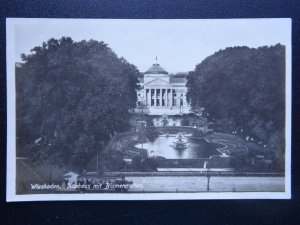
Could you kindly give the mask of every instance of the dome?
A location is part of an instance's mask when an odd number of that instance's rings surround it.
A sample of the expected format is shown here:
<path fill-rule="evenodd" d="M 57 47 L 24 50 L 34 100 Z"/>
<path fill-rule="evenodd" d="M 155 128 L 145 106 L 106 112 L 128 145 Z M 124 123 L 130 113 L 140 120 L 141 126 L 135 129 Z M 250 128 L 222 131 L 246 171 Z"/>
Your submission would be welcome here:
<path fill-rule="evenodd" d="M 162 68 L 159 64 L 155 63 L 157 64 L 153 64 L 153 66 L 148 69 L 145 73 L 146 74 L 168 74 L 168 72 Z"/>

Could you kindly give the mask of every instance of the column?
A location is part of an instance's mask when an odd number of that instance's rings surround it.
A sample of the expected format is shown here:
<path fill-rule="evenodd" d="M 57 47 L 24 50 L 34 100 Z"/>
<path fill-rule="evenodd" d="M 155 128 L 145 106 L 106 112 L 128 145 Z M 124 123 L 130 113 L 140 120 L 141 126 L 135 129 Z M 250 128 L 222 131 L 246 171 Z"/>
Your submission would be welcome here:
<path fill-rule="evenodd" d="M 160 100 L 159 101 L 161 107 L 162 105 L 162 87 L 159 92 L 160 92 L 160 97 L 159 95 Z"/>
<path fill-rule="evenodd" d="M 171 94 L 171 108 L 173 105 L 173 90 L 172 88 L 170 92 Z"/>
<path fill-rule="evenodd" d="M 168 93 L 168 89 L 166 89 L 165 96 L 166 100 L 165 98 L 165 106 L 168 106 L 168 96 L 169 98 Z"/>
<path fill-rule="evenodd" d="M 173 105 L 176 106 L 176 102 L 177 92 L 175 88 L 173 91 Z M 176 98 L 175 96 L 176 94 Z"/>
<path fill-rule="evenodd" d="M 157 93 L 157 89 L 155 87 L 154 92 L 154 106 L 158 105 L 157 104 L 156 97 Z"/>
<path fill-rule="evenodd" d="M 148 89 L 148 105 L 151 106 L 151 89 Z"/>
<path fill-rule="evenodd" d="M 165 106 L 168 106 L 168 89 L 166 89 L 165 96 Z"/>
<path fill-rule="evenodd" d="M 147 89 L 145 89 L 145 102 L 147 107 L 149 100 L 149 94 L 148 96 L 149 90 Z"/>
<path fill-rule="evenodd" d="M 168 106 L 168 89 L 166 89 L 165 96 L 165 106 Z"/>
<path fill-rule="evenodd" d="M 147 89 L 149 90 L 148 93 L 148 106 L 151 106 L 151 89 Z"/>
<path fill-rule="evenodd" d="M 183 106 L 184 108 L 187 104 L 186 99 L 186 92 L 184 92 L 183 95 Z"/>
<path fill-rule="evenodd" d="M 152 89 L 148 89 L 150 90 L 150 106 L 153 106 L 151 105 L 152 97 Z"/>
<path fill-rule="evenodd" d="M 145 89 L 145 103 L 147 107 L 148 104 L 148 89 Z"/>
<path fill-rule="evenodd" d="M 171 94 L 172 90 L 171 88 L 168 96 L 169 100 L 169 102 L 168 106 L 171 106 Z"/>
<path fill-rule="evenodd" d="M 162 96 L 162 99 L 164 103 L 165 104 L 161 106 L 166 106 L 166 89 L 163 89 L 164 93 Z"/>
<path fill-rule="evenodd" d="M 167 93 L 168 89 L 165 89 L 165 93 L 164 98 L 165 106 L 167 106 Z"/>

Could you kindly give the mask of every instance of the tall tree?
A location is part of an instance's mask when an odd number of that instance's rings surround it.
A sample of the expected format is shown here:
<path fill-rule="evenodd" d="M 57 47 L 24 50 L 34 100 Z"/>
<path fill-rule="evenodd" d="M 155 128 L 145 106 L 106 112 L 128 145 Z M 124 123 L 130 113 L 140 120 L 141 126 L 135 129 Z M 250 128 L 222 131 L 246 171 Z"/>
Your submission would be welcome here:
<path fill-rule="evenodd" d="M 83 167 L 96 151 L 103 148 L 104 144 L 116 133 L 127 129 L 129 120 L 129 110 L 136 106 L 136 94 L 139 72 L 136 67 L 130 64 L 124 59 L 119 57 L 103 42 L 99 42 L 94 40 L 75 42 L 70 37 L 63 37 L 58 40 L 52 38 L 41 46 L 33 48 L 30 55 L 22 55 L 22 64 L 16 68 L 17 112 L 17 154 L 29 157 L 38 160 L 45 160 L 57 163 Z"/>
<path fill-rule="evenodd" d="M 224 131 L 231 131 L 243 128 L 244 132 L 268 144 L 268 148 L 272 148 L 275 154 L 282 156 L 284 149 L 285 106 L 285 47 L 279 44 L 274 46 L 254 48 L 242 47 L 232 47 L 221 50 L 210 56 L 197 65 L 194 71 L 190 72 L 187 83 L 188 91 L 187 96 L 189 101 L 194 108 L 203 106 L 208 113 L 210 120 L 214 120 L 215 124 Z"/>

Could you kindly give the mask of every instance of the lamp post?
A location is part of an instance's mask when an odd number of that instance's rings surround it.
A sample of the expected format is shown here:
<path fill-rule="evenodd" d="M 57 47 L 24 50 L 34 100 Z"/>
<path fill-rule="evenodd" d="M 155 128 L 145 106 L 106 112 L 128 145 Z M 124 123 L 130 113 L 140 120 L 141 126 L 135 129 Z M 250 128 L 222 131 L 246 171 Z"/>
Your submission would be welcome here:
<path fill-rule="evenodd" d="M 210 191 L 210 178 L 211 176 L 209 172 L 208 162 L 206 161 L 205 160 L 204 166 L 206 169 L 207 184 L 207 191 Z"/>
<path fill-rule="evenodd" d="M 210 191 L 210 177 L 209 170 L 207 170 L 207 191 Z"/>

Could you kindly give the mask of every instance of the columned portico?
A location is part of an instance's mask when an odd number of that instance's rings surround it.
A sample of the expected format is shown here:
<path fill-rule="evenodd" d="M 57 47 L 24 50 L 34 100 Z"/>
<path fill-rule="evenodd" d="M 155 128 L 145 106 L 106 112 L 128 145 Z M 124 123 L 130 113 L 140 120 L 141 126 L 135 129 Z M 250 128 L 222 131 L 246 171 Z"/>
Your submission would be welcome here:
<path fill-rule="evenodd" d="M 179 102 L 180 96 L 176 97 L 173 95 L 176 94 L 176 90 L 175 89 L 163 88 L 148 88 L 142 91 L 145 97 L 145 102 L 147 106 L 166 107 L 179 106 Z"/>
<path fill-rule="evenodd" d="M 187 89 L 185 85 L 186 83 L 186 78 L 178 78 L 170 76 L 166 71 L 157 64 L 153 64 L 151 68 L 144 73 L 144 77 L 140 79 L 140 86 L 143 88 L 138 91 L 138 101 L 144 105 L 149 109 L 149 114 L 154 115 L 164 115 L 162 114 L 173 115 L 187 113 L 189 113 L 190 108 L 186 100 L 186 95 Z"/>

